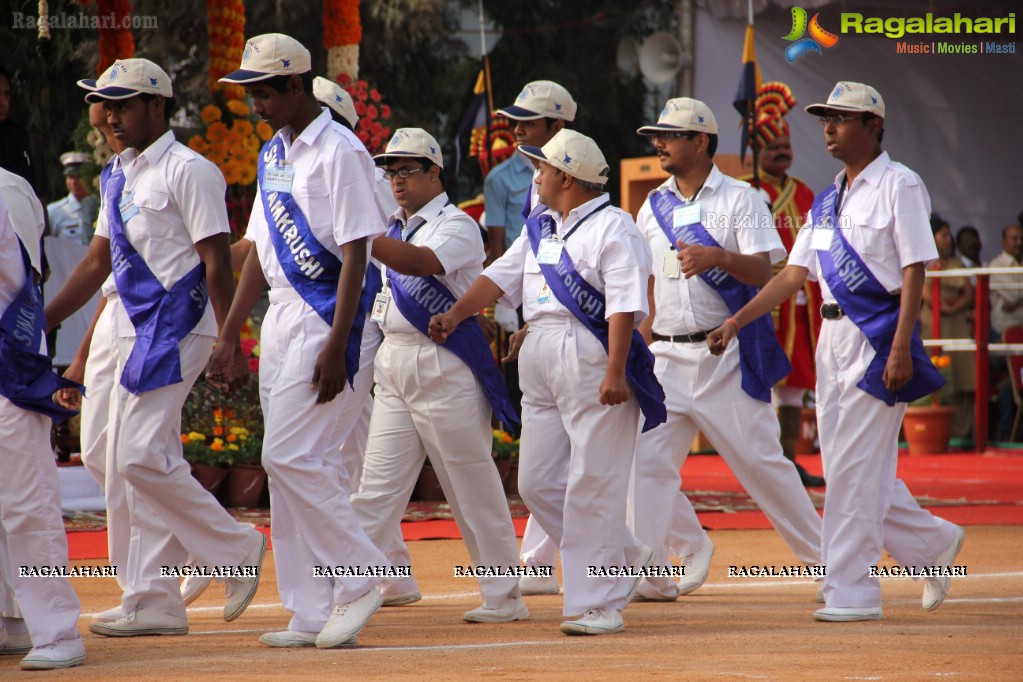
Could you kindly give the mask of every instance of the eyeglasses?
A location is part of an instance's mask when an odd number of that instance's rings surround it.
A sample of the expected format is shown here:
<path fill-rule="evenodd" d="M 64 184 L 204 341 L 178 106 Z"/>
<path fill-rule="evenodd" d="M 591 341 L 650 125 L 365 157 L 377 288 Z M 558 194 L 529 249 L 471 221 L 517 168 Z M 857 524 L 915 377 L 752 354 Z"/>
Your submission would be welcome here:
<path fill-rule="evenodd" d="M 828 115 L 819 117 L 818 120 L 822 127 L 826 127 L 829 125 L 839 125 L 845 122 L 856 120 L 863 120 L 863 116 L 857 116 L 838 114 Z"/>
<path fill-rule="evenodd" d="M 406 180 L 412 173 L 423 171 L 423 168 L 416 168 L 412 169 L 406 168 L 402 168 L 397 170 L 388 170 L 384 171 L 383 176 L 386 180 L 391 180 L 396 176 Z"/>
<path fill-rule="evenodd" d="M 660 132 L 655 132 L 650 136 L 654 140 L 672 140 L 684 137 L 688 135 L 688 131 L 673 132 L 659 131 Z"/>

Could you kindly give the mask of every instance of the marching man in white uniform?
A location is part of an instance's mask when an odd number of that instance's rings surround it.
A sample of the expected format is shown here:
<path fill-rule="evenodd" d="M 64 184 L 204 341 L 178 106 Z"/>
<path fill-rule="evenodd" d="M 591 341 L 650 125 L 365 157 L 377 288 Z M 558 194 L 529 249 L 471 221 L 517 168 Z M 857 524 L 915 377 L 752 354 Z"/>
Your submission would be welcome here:
<path fill-rule="evenodd" d="M 596 635 L 623 631 L 622 613 L 639 581 L 614 577 L 612 568 L 648 566 L 655 554 L 635 541 L 625 523 L 629 470 L 641 411 L 650 429 L 664 420 L 663 393 L 653 376 L 652 358 L 634 327 L 647 313 L 646 283 L 650 270 L 650 255 L 629 214 L 611 206 L 604 189 L 610 170 L 594 141 L 574 131 L 562 130 L 541 149 L 524 145 L 519 151 L 541 161 L 537 180 L 540 201 L 520 235 L 504 255 L 484 271 L 452 309 L 430 320 L 431 337 L 443 343 L 462 320 L 497 300 L 514 308 L 522 303 L 529 330 L 520 353 L 523 419 L 519 484 L 522 497 L 547 534 L 559 544 L 563 562 L 565 616 L 578 616 L 561 623 L 562 632 L 572 635 Z"/>
<path fill-rule="evenodd" d="M 77 631 L 80 603 L 66 576 L 20 576 L 20 567 L 44 569 L 68 566 L 68 546 L 60 510 L 60 486 L 50 441 L 51 419 L 65 419 L 74 414 L 52 403 L 51 394 L 70 383 L 53 374 L 45 349 L 43 310 L 38 282 L 42 271 L 40 242 L 44 227 L 43 209 L 28 181 L 0 167 L 0 368 L 0 494 L 0 602 L 4 616 L 0 621 L 0 654 L 28 654 L 19 662 L 22 670 L 58 669 L 79 665 L 84 661 L 85 647 Z M 17 613 L 10 591 L 16 599 L 22 613 Z"/>
<path fill-rule="evenodd" d="M 389 565 L 385 557 L 360 528 L 348 500 L 356 483 L 347 480 L 348 469 L 340 459 L 340 446 L 363 408 L 349 386 L 358 373 L 364 314 L 360 306 L 369 240 L 383 231 L 384 222 L 374 197 L 372 159 L 351 131 L 334 122 L 313 96 L 309 50 L 283 34 L 267 34 L 248 39 L 240 68 L 221 80 L 246 86 L 255 110 L 276 132 L 259 154 L 258 192 L 245 237 L 253 243 L 243 267 L 239 288 L 206 377 L 216 385 L 230 386 L 249 379 L 238 341 L 240 330 L 267 283 L 271 284 L 270 303 L 261 334 L 260 392 L 265 424 L 262 459 L 268 473 L 271 497 L 271 524 L 279 591 L 284 605 L 293 615 L 287 630 L 264 634 L 259 640 L 266 646 L 330 648 L 355 645 L 355 637 L 382 602 L 371 570 Z M 357 575 L 334 577 L 316 570 L 348 566 Z"/>
<path fill-rule="evenodd" d="M 399 208 L 391 217 L 387 235 L 374 241 L 372 254 L 383 263 L 384 290 L 376 297 L 372 313 L 384 332 L 384 341 L 377 355 L 375 400 L 361 486 L 351 500 L 357 516 L 371 538 L 381 546 L 400 531 L 400 521 L 425 457 L 430 458 L 475 566 L 511 569 L 518 565 L 516 538 L 502 485 L 491 456 L 492 442 L 491 421 L 492 405 L 502 421 L 518 421 L 489 346 L 476 320 L 470 319 L 444 347 L 427 337 L 430 315 L 453 303 L 479 275 L 485 255 L 481 236 L 475 221 L 450 203 L 442 182 L 443 160 L 439 144 L 423 129 L 405 128 L 398 130 L 376 162 L 384 166 Z M 503 623 L 526 618 L 529 612 L 520 597 L 516 575 L 479 577 L 483 605 L 464 614 L 466 622 Z M 396 600 L 419 595 L 412 578 L 382 587 L 383 596 Z"/>
<path fill-rule="evenodd" d="M 822 284 L 824 321 L 817 349 L 817 416 L 825 478 L 829 484 L 825 499 L 822 561 L 827 567 L 824 591 L 826 606 L 813 614 L 819 621 L 857 621 L 882 619 L 880 582 L 871 570 L 879 561 L 884 547 L 901 566 L 937 567 L 937 575 L 925 577 L 922 607 L 931 611 L 942 604 L 950 581 L 948 568 L 959 552 L 964 530 L 920 508 L 902 481 L 896 478 L 898 435 L 906 403 L 938 389 L 943 380 L 928 359 L 916 328 L 926 267 L 938 257 L 929 229 L 930 199 L 919 176 L 881 151 L 886 106 L 876 89 L 860 83 L 839 82 L 825 104 L 810 105 L 805 111 L 820 117 L 828 152 L 845 164 L 832 185 L 818 195 L 785 267 L 754 299 L 711 334 L 708 343 L 714 353 L 729 352 L 728 345 L 739 330 L 792 295 L 810 276 Z"/>
<path fill-rule="evenodd" d="M 108 429 L 108 446 L 113 448 L 117 471 L 126 482 L 131 534 L 121 619 L 90 624 L 91 632 L 107 636 L 176 635 L 188 633 L 187 619 L 176 574 L 162 570 L 183 566 L 190 555 L 203 565 L 228 569 L 225 621 L 237 619 L 254 597 L 267 541 L 263 534 L 235 521 L 191 475 L 180 442 L 180 409 L 207 360 L 217 336 L 217 321 L 225 318 L 235 288 L 230 263 L 229 228 L 224 201 L 225 181 L 216 166 L 176 141 L 168 125 L 174 97 L 169 77 L 159 66 L 146 59 L 117 60 L 97 81 L 80 81 L 89 102 L 102 102 L 110 125 L 123 148 L 106 183 L 102 211 L 90 249 L 45 311 L 51 329 L 88 300 L 112 271 L 120 300 L 113 322 L 119 386 Z"/>
<path fill-rule="evenodd" d="M 639 589 L 640 598 L 669 601 L 700 586 L 706 578 L 714 545 L 702 528 L 689 500 L 679 493 L 679 471 L 698 430 L 704 432 L 743 485 L 764 512 L 800 561 L 811 567 L 820 564 L 820 520 L 793 467 L 782 455 L 777 417 L 770 401 L 771 386 L 788 373 L 790 365 L 777 341 L 769 317 L 759 320 L 722 359 L 712 356 L 705 344 L 706 335 L 746 301 L 771 277 L 771 262 L 783 259 L 786 254 L 765 201 L 746 183 L 724 176 L 713 162 L 718 130 L 714 115 L 704 103 L 687 97 L 668 100 L 656 124 L 640 127 L 638 134 L 651 136 L 662 167 L 672 175 L 645 200 L 636 221 L 655 256 L 655 271 L 650 284 L 650 314 L 641 328 L 650 340 L 658 378 L 665 389 L 668 422 L 638 437 L 631 507 L 634 534 L 662 555 L 667 557 L 671 524 L 683 539 L 686 574 L 677 587 L 664 582 L 658 587 L 644 580 Z"/>

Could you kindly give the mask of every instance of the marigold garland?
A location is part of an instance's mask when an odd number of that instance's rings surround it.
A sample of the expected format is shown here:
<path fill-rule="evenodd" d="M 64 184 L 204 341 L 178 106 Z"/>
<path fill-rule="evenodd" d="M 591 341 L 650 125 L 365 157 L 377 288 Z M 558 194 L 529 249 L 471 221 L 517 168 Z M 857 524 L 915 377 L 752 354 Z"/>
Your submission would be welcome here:
<path fill-rule="evenodd" d="M 242 0 L 206 0 L 209 49 L 209 69 L 210 87 L 212 91 L 223 89 L 228 100 L 241 100 L 244 96 L 244 89 L 240 86 L 219 84 L 218 79 L 237 69 L 240 63 L 245 43 L 245 8 Z"/>
<path fill-rule="evenodd" d="M 113 15 L 113 28 L 100 28 L 98 46 L 99 58 L 97 66 L 97 73 L 101 74 L 118 59 L 125 59 L 132 58 L 135 53 L 135 45 L 133 35 L 130 28 L 132 6 L 130 0 L 97 0 L 97 13 L 99 17 L 105 17 Z"/>
<path fill-rule="evenodd" d="M 359 46 L 362 36 L 362 31 L 358 0 L 323 0 L 324 47 L 327 51 L 327 77 L 335 81 L 343 73 L 354 79 L 358 77 L 358 62 Z"/>

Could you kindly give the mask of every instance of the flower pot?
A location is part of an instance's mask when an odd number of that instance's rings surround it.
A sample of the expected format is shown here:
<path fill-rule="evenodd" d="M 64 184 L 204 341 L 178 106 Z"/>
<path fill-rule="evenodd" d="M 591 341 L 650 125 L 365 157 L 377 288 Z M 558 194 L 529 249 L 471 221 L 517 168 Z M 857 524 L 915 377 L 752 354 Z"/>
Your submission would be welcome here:
<path fill-rule="evenodd" d="M 948 406 L 909 406 L 906 410 L 903 422 L 903 430 L 908 446 L 910 455 L 923 455 L 948 453 L 948 451 L 955 408 Z"/>
<path fill-rule="evenodd" d="M 518 475 L 519 469 L 518 460 L 509 460 L 509 470 L 508 475 L 504 482 L 505 493 L 509 496 L 519 496 L 518 479 Z"/>
<path fill-rule="evenodd" d="M 228 480 L 228 506 L 252 508 L 257 507 L 267 480 L 267 475 L 265 470 L 261 465 L 235 464 L 230 467 L 230 476 Z"/>
<path fill-rule="evenodd" d="M 191 472 L 193 477 L 197 479 L 204 489 L 214 495 L 222 485 L 227 477 L 229 472 L 228 468 L 215 467 L 199 463 L 191 462 Z"/>
<path fill-rule="evenodd" d="M 414 489 L 414 496 L 421 501 L 440 501 L 446 499 L 434 468 L 428 464 L 424 464 L 422 468 Z"/>
<path fill-rule="evenodd" d="M 814 454 L 819 452 L 816 414 L 816 410 L 812 408 L 803 408 L 801 411 L 801 418 L 799 436 L 796 445 L 796 454 Z"/>
<path fill-rule="evenodd" d="M 517 464 L 516 460 L 505 459 L 501 460 L 493 460 L 499 475 L 505 493 L 508 494 L 509 481 L 513 478 L 517 478 Z"/>

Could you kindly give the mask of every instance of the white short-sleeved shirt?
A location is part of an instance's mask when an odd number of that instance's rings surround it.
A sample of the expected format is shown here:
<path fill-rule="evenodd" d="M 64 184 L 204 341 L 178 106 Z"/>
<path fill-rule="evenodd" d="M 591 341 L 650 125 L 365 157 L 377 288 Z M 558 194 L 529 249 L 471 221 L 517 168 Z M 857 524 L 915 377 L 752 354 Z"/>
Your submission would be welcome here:
<path fill-rule="evenodd" d="M 115 163 L 122 167 L 125 177 L 124 194 L 129 193 L 139 212 L 123 225 L 127 238 L 165 289 L 169 289 L 201 261 L 194 244 L 204 239 L 230 231 L 225 202 L 226 183 L 220 170 L 212 163 L 197 153 L 176 141 L 172 132 L 168 131 L 140 154 L 134 148 L 124 151 Z M 217 326 L 212 307 L 208 304 L 203 317 L 191 332 L 216 337 Z M 119 308 L 114 320 L 116 336 L 121 337 L 135 336 L 134 328 L 123 308 Z M 97 223 L 96 235 L 110 239 L 109 212 L 118 208 L 104 205 Z"/>
<path fill-rule="evenodd" d="M 766 202 L 748 183 L 725 176 L 714 164 L 704 184 L 693 200 L 700 204 L 702 224 L 717 243 L 726 250 L 745 255 L 767 253 L 772 263 L 785 259 L 786 252 L 775 228 L 774 219 Z M 648 197 L 637 215 L 637 225 L 648 243 L 654 259 L 655 305 L 654 332 L 667 336 L 689 334 L 716 328 L 730 315 L 730 311 L 719 294 L 699 276 L 671 279 L 662 274 L 661 268 L 664 257 L 673 247 L 656 220 Z M 667 188 L 681 200 L 685 200 L 678 188 L 674 177 L 669 177 L 655 192 Z"/>
<path fill-rule="evenodd" d="M 0 168 L 0 196 L 4 201 L 14 233 L 19 237 L 26 247 L 32 267 L 38 272 L 42 272 L 42 251 L 40 242 L 45 228 L 44 210 L 28 180 L 6 169 Z M 19 247 L 14 249 L 14 256 L 18 260 L 14 272 L 19 273 L 23 272 Z M 9 272 L 5 266 L 4 273 Z"/>
<path fill-rule="evenodd" d="M 444 191 L 406 220 L 403 209 L 397 210 L 390 220 L 402 223 L 402 239 L 414 245 L 428 248 L 434 252 L 444 269 L 444 274 L 434 275 L 457 298 L 463 295 L 481 272 L 485 255 L 482 237 L 477 223 L 461 209 L 449 204 L 449 197 Z M 393 301 L 388 305 L 385 320 L 380 326 L 385 335 L 392 333 L 413 333 L 418 331 L 399 311 Z M 385 288 L 389 287 L 389 270 L 385 266 L 382 270 Z"/>
<path fill-rule="evenodd" d="M 340 246 L 362 238 L 373 238 L 383 233 L 385 224 L 384 216 L 378 205 L 375 190 L 374 167 L 371 157 L 359 141 L 342 126 L 334 122 L 325 109 L 292 142 L 290 125 L 275 133 L 283 142 L 285 159 L 294 171 L 292 194 L 305 217 L 313 235 L 322 246 L 343 262 Z M 272 288 L 292 288 L 279 263 L 271 241 L 261 193 L 256 194 L 245 237 L 254 242 L 264 275 Z"/>
<path fill-rule="evenodd" d="M 651 269 L 650 254 L 629 213 L 610 205 L 608 196 L 603 194 L 572 210 L 564 217 L 548 208 L 545 213 L 554 217 L 556 234 L 569 235 L 564 245 L 578 273 L 592 286 L 603 293 L 606 299 L 605 318 L 621 312 L 634 313 L 636 325 L 648 314 L 647 283 Z M 522 304 L 525 322 L 532 324 L 574 316 L 551 292 L 540 300 L 545 281 L 530 245 L 526 229 L 522 232 L 503 256 L 489 266 L 483 274 L 496 283 L 504 293 L 500 301 L 513 309 Z M 577 231 L 571 232 L 574 225 L 585 218 Z M 591 218 L 586 217 L 599 209 Z"/>
<path fill-rule="evenodd" d="M 929 221 L 931 205 L 928 193 L 920 177 L 902 164 L 892 161 L 886 151 L 863 169 L 846 190 L 839 209 L 838 223 L 843 235 L 883 287 L 893 293 L 902 287 L 904 267 L 921 262 L 927 267 L 936 260 L 938 256 Z M 820 276 L 819 262 L 811 245 L 812 230 L 803 228 L 798 235 L 787 263 L 809 269 L 809 278 L 820 281 L 823 298 L 830 301 L 834 299 L 826 283 Z M 835 178 L 835 186 L 840 187 L 845 171 Z"/>

